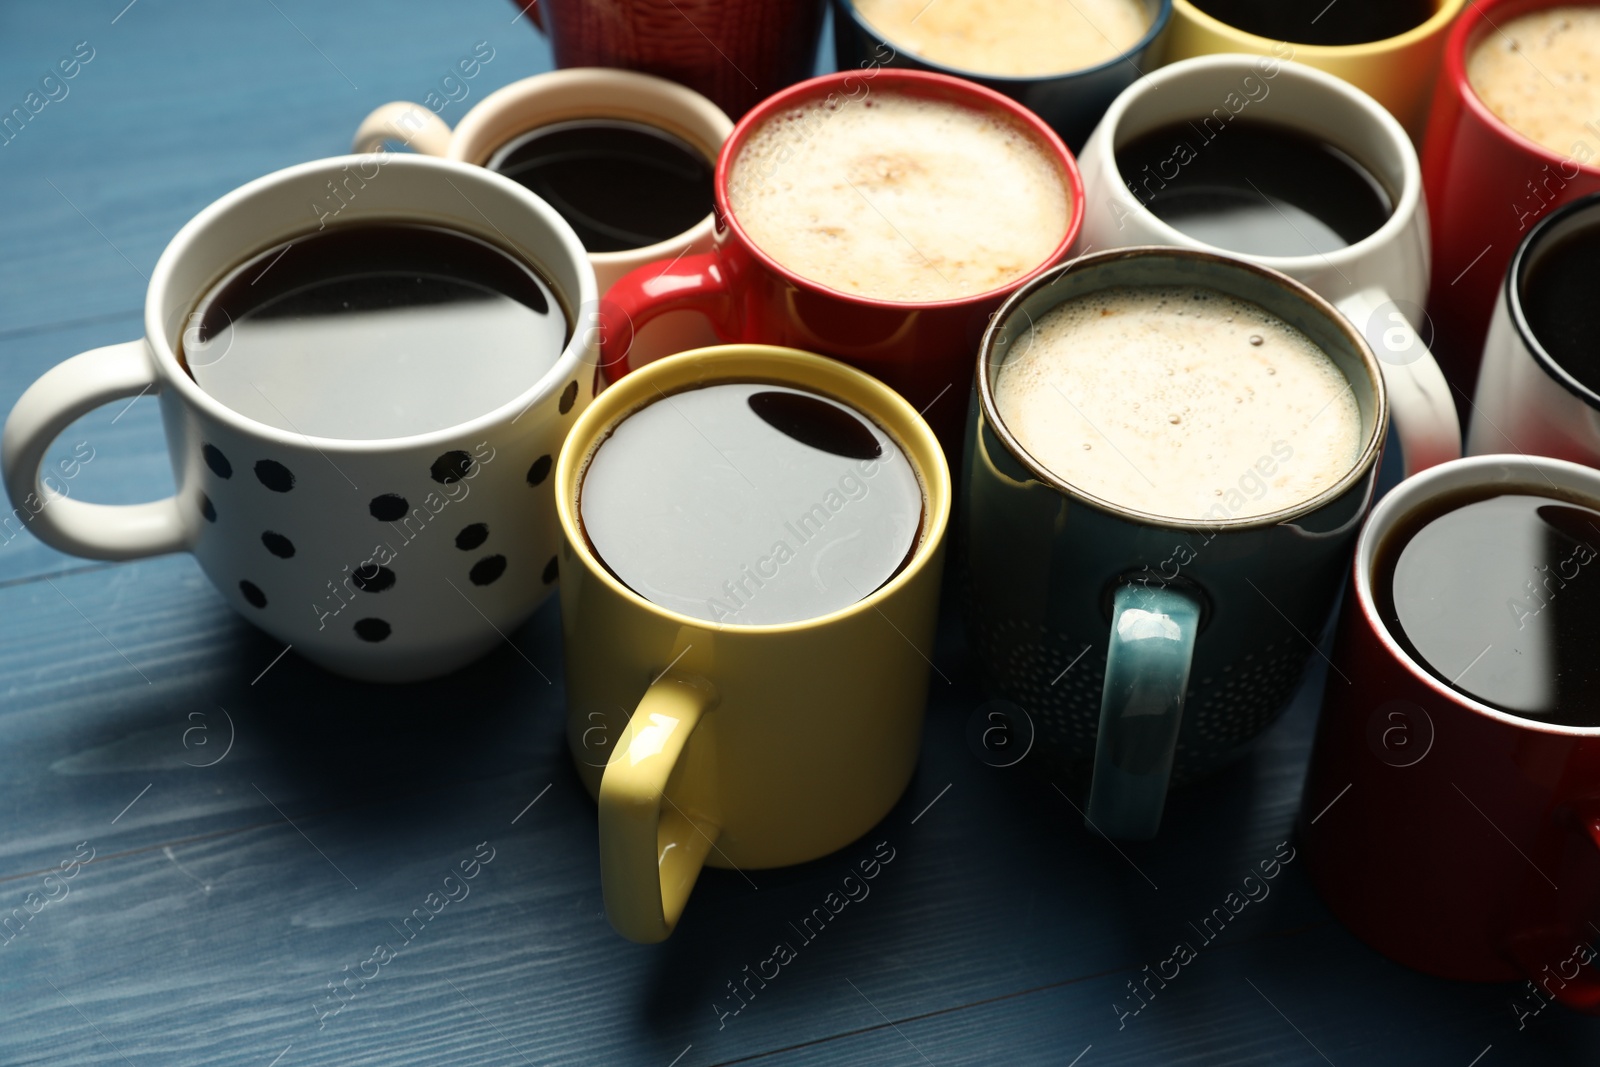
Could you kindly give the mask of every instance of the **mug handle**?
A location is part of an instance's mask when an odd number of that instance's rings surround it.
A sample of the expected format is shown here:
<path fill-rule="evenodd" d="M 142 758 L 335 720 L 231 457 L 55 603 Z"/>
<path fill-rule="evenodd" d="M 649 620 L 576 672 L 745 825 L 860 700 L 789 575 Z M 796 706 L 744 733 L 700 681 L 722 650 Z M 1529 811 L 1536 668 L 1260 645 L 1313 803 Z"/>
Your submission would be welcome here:
<path fill-rule="evenodd" d="M 1114 598 L 1109 646 L 1086 823 L 1110 839 L 1147 840 L 1156 836 L 1168 788 L 1202 607 L 1194 594 L 1172 587 L 1154 587 L 1129 583 L 1119 587 Z"/>
<path fill-rule="evenodd" d="M 599 838 L 603 894 L 607 918 L 617 931 L 635 943 L 657 943 L 672 934 L 708 852 L 721 832 L 718 818 L 708 812 L 713 805 L 705 781 L 697 781 L 685 755 L 691 743 L 703 758 L 715 741 L 705 715 L 717 705 L 717 692 L 708 682 L 669 670 L 650 685 L 609 757 L 599 790 Z M 679 801 L 666 796 L 671 781 Z M 686 770 L 673 782 L 674 773 L 682 764 Z"/>
<path fill-rule="evenodd" d="M 430 110 L 422 105 L 401 101 L 385 103 L 372 111 L 362 122 L 352 140 L 352 153 L 377 153 L 387 142 L 397 141 L 422 154 L 441 158 L 446 156 L 452 133 L 451 127 Z"/>
<path fill-rule="evenodd" d="M 191 543 L 175 496 L 135 505 L 100 505 L 74 500 L 40 482 L 40 470 L 50 444 L 73 422 L 95 408 L 115 400 L 161 390 L 146 342 L 142 339 L 90 350 L 59 364 L 35 381 L 20 397 L 6 420 L 0 446 L 0 465 L 12 506 L 34 516 L 30 524 L 39 540 L 63 552 L 94 559 L 123 560 L 186 550 Z M 36 512 L 26 501 L 42 502 Z"/>
<path fill-rule="evenodd" d="M 725 340 L 735 340 L 732 318 L 734 304 L 732 291 L 719 255 L 713 251 L 642 265 L 618 279 L 601 299 L 599 317 L 601 326 L 600 363 L 609 385 L 635 369 L 629 360 L 636 333 L 655 318 L 675 310 L 693 310 L 706 316 L 715 332 Z"/>
<path fill-rule="evenodd" d="M 1401 444 L 1406 477 L 1462 455 L 1461 426 L 1448 384 L 1432 353 L 1383 288 L 1365 289 L 1336 302 L 1338 309 L 1362 332 L 1378 359 L 1387 389 L 1393 422 Z M 1380 320 L 1376 317 L 1379 310 L 1388 307 L 1388 313 Z"/>

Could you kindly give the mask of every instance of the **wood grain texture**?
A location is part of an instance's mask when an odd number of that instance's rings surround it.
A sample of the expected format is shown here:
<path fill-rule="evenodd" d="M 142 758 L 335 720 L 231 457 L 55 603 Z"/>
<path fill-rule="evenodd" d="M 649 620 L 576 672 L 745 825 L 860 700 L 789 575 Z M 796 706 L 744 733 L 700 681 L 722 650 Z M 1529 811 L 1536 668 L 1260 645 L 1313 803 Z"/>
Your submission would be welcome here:
<path fill-rule="evenodd" d="M 812 864 L 777 871 L 706 871 L 674 938 L 651 948 L 621 942 L 602 918 L 593 806 L 571 769 L 564 742 L 558 618 L 552 601 L 487 659 L 452 678 L 404 688 L 350 684 L 301 661 L 236 617 L 187 556 L 108 566 L 54 554 L 25 533 L 0 541 L 0 1064 L 674 1064 L 1071 1064 L 1398 1063 L 1507 1063 L 1576 1064 L 1600 1061 L 1595 1024 L 1551 1007 L 1517 1031 L 1510 987 L 1444 983 L 1390 964 L 1334 923 L 1294 862 L 1123 1029 L 1113 1005 L 1254 867 L 1291 834 L 1320 685 L 1319 672 L 1251 755 L 1216 778 L 1174 795 L 1160 841 L 1114 848 L 1082 826 L 1079 790 L 1057 791 L 1029 758 L 1011 769 L 984 765 L 966 735 L 979 704 L 954 617 L 944 619 L 921 767 L 902 803 L 863 841 Z M 281 165 L 341 151 L 366 110 L 391 98 L 419 98 L 478 39 L 497 48 L 470 98 L 549 64 L 547 48 L 503 1 L 316 4 L 303 0 L 208 4 L 193 0 L 0 6 L 0 104 L 17 103 L 56 55 L 91 39 L 97 57 L 0 157 L 0 407 L 66 355 L 137 335 L 144 278 L 169 235 L 214 196 Z M 171 490 L 155 403 L 148 398 L 88 415 L 56 445 L 61 457 L 80 439 L 96 450 L 72 489 L 84 498 L 127 503 Z M 805 937 L 797 928 L 880 841 L 895 851 L 862 898 Z M 795 956 L 739 1010 L 729 992 L 783 940 Z M 482 841 L 495 851 L 458 901 L 428 903 Z M 334 1001 L 327 985 L 360 971 L 380 942 L 394 955 Z M 69 882 L 44 879 L 85 842 L 95 855 Z"/>

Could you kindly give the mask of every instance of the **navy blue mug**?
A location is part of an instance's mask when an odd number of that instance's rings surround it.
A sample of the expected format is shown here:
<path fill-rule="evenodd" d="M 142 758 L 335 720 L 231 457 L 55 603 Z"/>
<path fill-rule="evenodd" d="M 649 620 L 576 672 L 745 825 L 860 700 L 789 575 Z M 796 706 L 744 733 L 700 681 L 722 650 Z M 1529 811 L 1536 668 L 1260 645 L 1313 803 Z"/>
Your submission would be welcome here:
<path fill-rule="evenodd" d="M 1349 569 L 1355 538 L 1372 502 L 1378 460 L 1390 414 L 1378 361 L 1361 335 L 1328 301 L 1277 271 L 1200 250 L 1143 247 L 1088 255 L 1047 272 L 1016 291 L 997 313 L 982 342 L 969 418 L 962 495 L 968 639 L 991 694 L 1025 710 L 1049 771 L 1092 781 L 1086 819 L 1111 838 L 1145 839 L 1158 830 L 1170 781 L 1200 778 L 1236 757 L 1275 720 L 1293 695 Z M 1007 359 L 1027 357 L 1035 323 L 1063 303 L 1109 287 L 1197 286 L 1257 305 L 1309 337 L 1347 379 L 1359 414 L 1356 458 L 1343 475 L 1316 495 L 1263 515 L 1224 507 L 1208 520 L 1170 518 L 1126 507 L 1072 484 L 1031 455 L 1007 426 L 996 402 L 996 380 Z"/>
<path fill-rule="evenodd" d="M 853 0 L 833 0 L 836 63 L 840 70 L 893 66 L 937 72 L 972 80 L 1018 101 L 1044 119 L 1075 153 L 1079 150 L 1110 104 L 1125 88 L 1158 64 L 1154 49 L 1173 12 L 1173 0 L 1142 0 L 1150 23 L 1144 33 L 1126 51 L 1095 65 L 1059 73 L 1019 76 L 999 75 L 953 66 L 914 53 L 902 42 L 890 41 L 863 17 Z"/>

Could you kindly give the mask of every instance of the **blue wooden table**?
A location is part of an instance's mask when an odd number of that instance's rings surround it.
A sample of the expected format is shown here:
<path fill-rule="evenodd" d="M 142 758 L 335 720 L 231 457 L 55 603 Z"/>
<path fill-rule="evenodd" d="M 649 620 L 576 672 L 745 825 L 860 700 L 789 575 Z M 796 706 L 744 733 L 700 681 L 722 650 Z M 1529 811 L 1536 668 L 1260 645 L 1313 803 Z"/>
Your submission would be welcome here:
<path fill-rule="evenodd" d="M 306 1064 L 933 1064 L 1572 1064 L 1600 1062 L 1600 1027 L 1553 1006 L 1517 1026 L 1518 987 L 1452 984 L 1403 969 L 1356 942 L 1319 903 L 1296 859 L 1209 944 L 1193 929 L 1263 860 L 1289 853 L 1322 672 L 1251 756 L 1215 779 L 1175 795 L 1159 842 L 1115 847 L 1082 827 L 1076 790 L 1056 788 L 1028 759 L 1008 768 L 969 739 L 981 703 L 953 616 L 942 629 L 921 767 L 901 805 L 861 843 L 799 869 L 705 872 L 675 937 L 653 948 L 622 942 L 602 917 L 594 812 L 564 749 L 558 618 L 553 601 L 482 664 L 448 681 L 393 689 L 343 682 L 299 660 L 234 616 L 186 555 L 111 565 L 64 557 L 12 528 L 0 530 L 0 921 L 0 976 L 0 1064 L 231 1064 L 290 1067 Z M 388 99 L 422 100 L 482 40 L 495 57 L 443 113 L 452 122 L 487 91 L 551 65 L 545 42 L 501 0 L 318 3 L 313 0 L 7 0 L 0 10 L 0 113 L 21 105 L 63 56 L 93 55 L 0 149 L 0 409 L 48 367 L 81 350 L 138 336 L 146 277 L 167 240 L 200 207 L 247 180 L 298 161 L 342 152 L 362 115 Z M 55 451 L 91 455 L 72 485 L 80 499 L 130 503 L 171 492 L 156 403 L 147 397 L 101 409 L 67 431 Z M 892 855 L 863 896 L 819 928 L 797 929 L 862 858 Z M 1144 980 L 1185 939 L 1200 953 L 1164 986 Z M 748 978 L 782 941 L 795 951 L 774 979 Z M 92 857 L 69 883 L 44 878 L 64 862 Z M 445 883 L 464 860 L 474 878 Z"/>

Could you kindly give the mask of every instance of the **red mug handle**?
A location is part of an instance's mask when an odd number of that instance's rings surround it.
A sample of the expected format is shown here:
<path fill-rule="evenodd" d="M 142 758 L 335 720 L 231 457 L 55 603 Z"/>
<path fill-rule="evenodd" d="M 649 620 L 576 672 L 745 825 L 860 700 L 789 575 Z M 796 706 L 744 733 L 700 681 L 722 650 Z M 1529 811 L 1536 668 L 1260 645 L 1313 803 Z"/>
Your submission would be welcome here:
<path fill-rule="evenodd" d="M 601 300 L 599 305 L 601 366 L 608 385 L 635 369 L 629 358 L 637 331 L 656 318 L 671 311 L 692 310 L 705 315 L 720 338 L 733 339 L 731 322 L 733 305 L 732 292 L 721 257 L 713 251 L 638 267 L 614 283 Z"/>
<path fill-rule="evenodd" d="M 1593 946 L 1600 938 L 1600 931 L 1591 930 L 1570 931 L 1542 930 L 1515 941 L 1508 946 L 1513 957 L 1528 976 L 1529 982 L 1546 996 L 1584 1014 L 1600 1015 L 1600 950 Z M 1577 806 L 1574 815 L 1580 825 L 1576 829 L 1584 843 L 1600 851 L 1600 800 Z M 1590 910 L 1591 918 L 1600 918 L 1600 905 Z"/>

